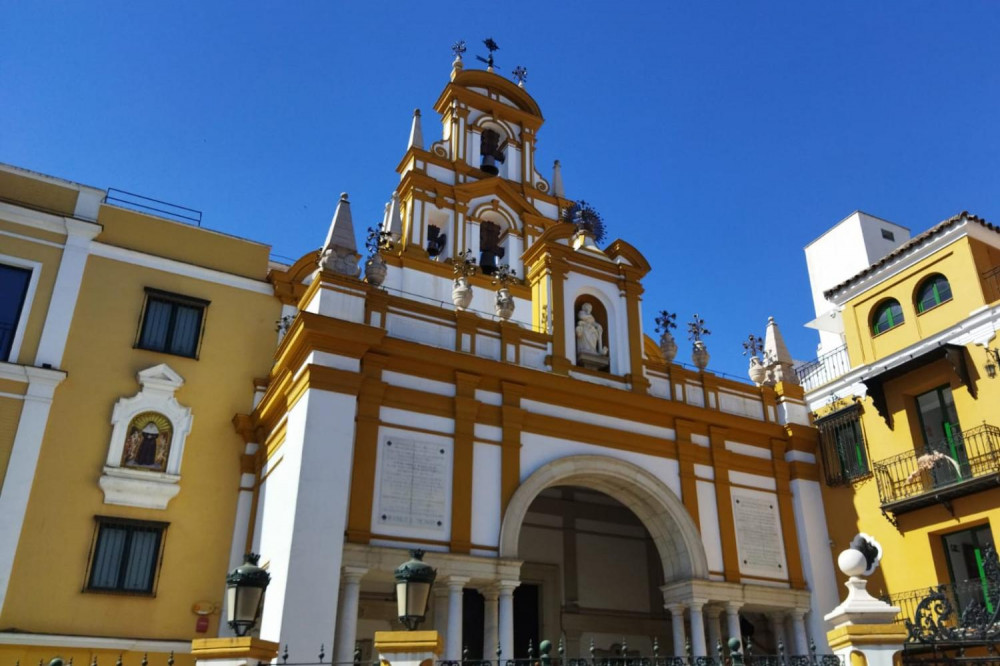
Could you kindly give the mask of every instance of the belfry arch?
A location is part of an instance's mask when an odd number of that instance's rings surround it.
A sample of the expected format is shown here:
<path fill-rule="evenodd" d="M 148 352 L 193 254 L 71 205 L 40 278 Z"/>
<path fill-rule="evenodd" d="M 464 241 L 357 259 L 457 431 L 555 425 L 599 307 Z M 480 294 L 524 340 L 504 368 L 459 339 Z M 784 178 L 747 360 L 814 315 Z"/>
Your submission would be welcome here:
<path fill-rule="evenodd" d="M 499 549 L 501 558 L 518 558 L 521 527 L 532 501 L 544 490 L 554 486 L 577 486 L 602 492 L 627 506 L 645 526 L 653 540 L 660 558 L 665 582 L 708 578 L 707 558 L 698 530 L 681 501 L 664 482 L 635 464 L 611 457 L 594 455 L 578 455 L 559 459 L 546 464 L 532 473 L 512 495 L 501 524 Z"/>

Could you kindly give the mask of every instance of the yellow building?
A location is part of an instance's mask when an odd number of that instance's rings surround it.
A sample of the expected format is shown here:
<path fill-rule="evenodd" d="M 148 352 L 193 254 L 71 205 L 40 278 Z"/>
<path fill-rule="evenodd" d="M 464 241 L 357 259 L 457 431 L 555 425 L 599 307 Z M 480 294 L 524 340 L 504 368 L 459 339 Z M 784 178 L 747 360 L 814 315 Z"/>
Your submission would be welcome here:
<path fill-rule="evenodd" d="M 242 552 L 230 553 L 243 442 L 230 423 L 233 414 L 252 407 L 255 377 L 267 375 L 281 306 L 267 281 L 268 247 L 133 209 L 109 192 L 8 166 L 0 168 L 0 535 L 0 661 L 29 663 L 59 655 L 79 663 L 113 663 L 120 653 L 136 665 L 147 651 L 153 664 L 162 664 L 172 650 L 183 665 L 193 637 L 217 635 L 221 577 Z"/>
<path fill-rule="evenodd" d="M 824 353 L 817 362 L 798 368 L 820 433 L 824 475 L 824 496 L 832 540 L 843 547 L 858 530 L 876 538 L 884 548 L 883 566 L 870 589 L 902 607 L 901 617 L 912 618 L 914 608 L 932 586 L 947 585 L 958 610 L 982 597 L 986 552 L 1000 517 L 1000 387 L 996 334 L 1000 324 L 1000 228 L 964 212 L 911 239 L 901 226 L 856 212 L 806 248 L 817 306 L 815 326 L 824 332 Z M 857 269 L 859 261 L 871 264 Z"/>

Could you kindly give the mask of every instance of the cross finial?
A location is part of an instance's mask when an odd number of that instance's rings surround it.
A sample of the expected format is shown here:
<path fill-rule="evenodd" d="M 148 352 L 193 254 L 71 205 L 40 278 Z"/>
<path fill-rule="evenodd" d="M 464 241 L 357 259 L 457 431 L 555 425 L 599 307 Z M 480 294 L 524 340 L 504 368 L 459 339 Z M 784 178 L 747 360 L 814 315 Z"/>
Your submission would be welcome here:
<path fill-rule="evenodd" d="M 519 87 L 523 87 L 527 77 L 527 68 L 519 65 L 514 68 L 512 73 L 519 86 Z"/>
<path fill-rule="evenodd" d="M 499 47 L 491 37 L 483 40 L 483 43 L 489 51 L 489 56 L 486 58 L 477 55 L 476 58 L 487 65 L 488 71 L 493 71 L 494 59 L 493 55 L 495 51 L 499 50 Z"/>
<path fill-rule="evenodd" d="M 457 60 L 461 60 L 463 55 L 466 50 L 466 44 L 465 40 L 458 40 L 452 45 L 451 49 Z"/>

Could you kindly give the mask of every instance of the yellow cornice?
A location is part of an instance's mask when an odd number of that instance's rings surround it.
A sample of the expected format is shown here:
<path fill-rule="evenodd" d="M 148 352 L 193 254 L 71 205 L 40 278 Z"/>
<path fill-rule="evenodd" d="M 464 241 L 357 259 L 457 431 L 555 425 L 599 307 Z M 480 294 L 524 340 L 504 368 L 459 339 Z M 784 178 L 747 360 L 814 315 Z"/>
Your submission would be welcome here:
<path fill-rule="evenodd" d="M 897 624 L 853 624 L 838 627 L 827 632 L 827 639 L 831 650 L 836 651 L 849 647 L 869 645 L 889 645 L 902 647 L 907 638 L 908 633 L 905 628 Z"/>
<path fill-rule="evenodd" d="M 374 637 L 374 647 L 381 654 L 431 653 L 440 654 L 443 648 L 443 640 L 439 632 L 435 630 L 427 631 L 376 631 Z"/>
<path fill-rule="evenodd" d="M 253 660 L 260 662 L 270 662 L 278 656 L 279 644 L 248 636 L 246 637 L 226 637 L 197 639 L 191 640 L 191 654 L 197 661 L 206 660 L 240 659 Z"/>

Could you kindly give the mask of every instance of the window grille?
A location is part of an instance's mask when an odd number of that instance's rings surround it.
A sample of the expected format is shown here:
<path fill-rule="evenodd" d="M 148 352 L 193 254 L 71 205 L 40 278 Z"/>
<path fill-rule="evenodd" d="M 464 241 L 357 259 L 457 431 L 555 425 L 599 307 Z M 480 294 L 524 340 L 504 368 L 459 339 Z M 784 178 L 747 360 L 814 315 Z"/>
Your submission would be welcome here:
<path fill-rule="evenodd" d="M 144 594 L 151 594 L 153 590 L 166 524 L 99 517 L 97 531 L 87 586 L 87 590 Z"/>
<path fill-rule="evenodd" d="M 815 421 L 820 436 L 820 446 L 827 485 L 839 485 L 848 483 L 870 473 L 868 458 L 860 422 L 861 410 L 860 404 L 856 404 Z"/>

